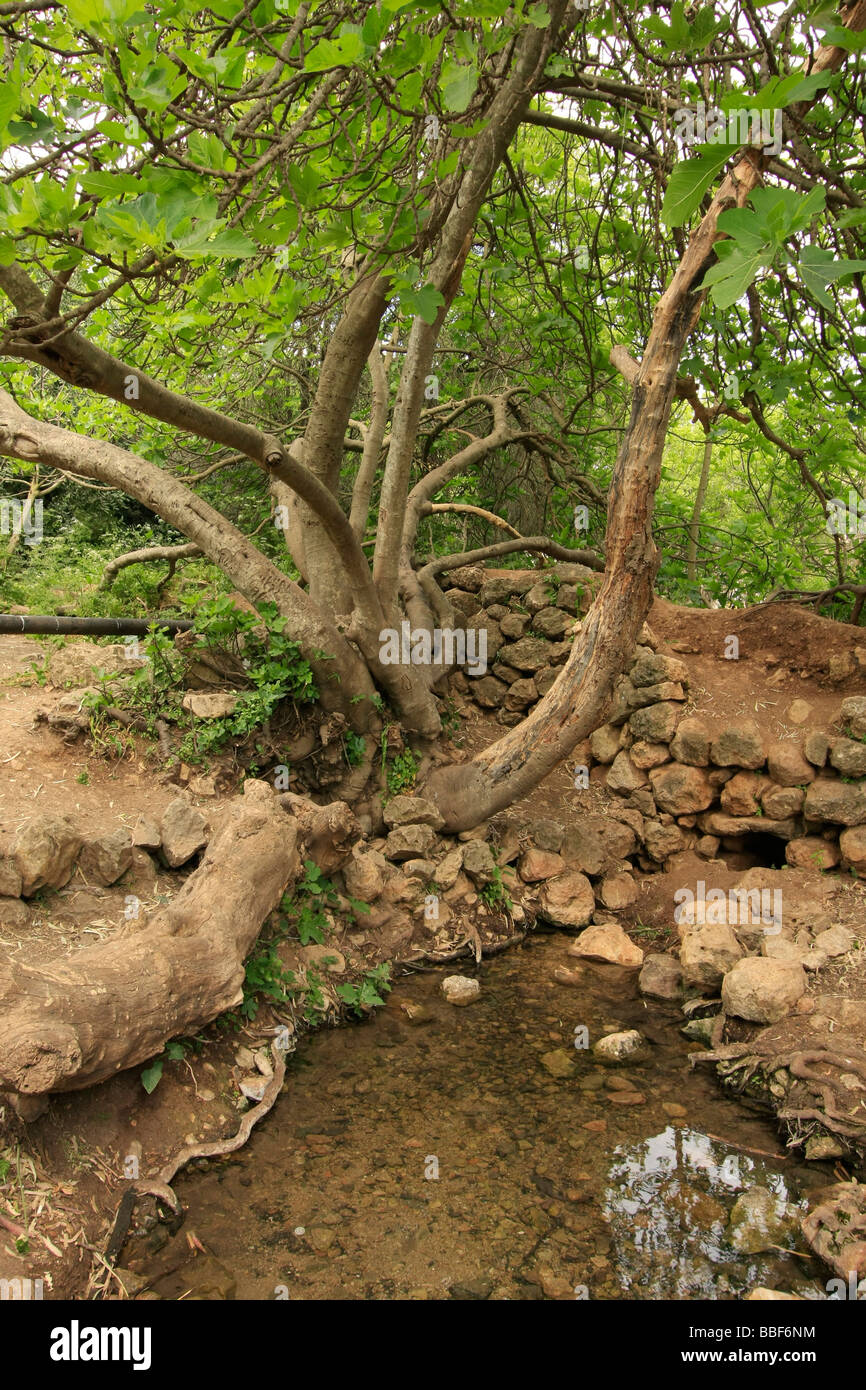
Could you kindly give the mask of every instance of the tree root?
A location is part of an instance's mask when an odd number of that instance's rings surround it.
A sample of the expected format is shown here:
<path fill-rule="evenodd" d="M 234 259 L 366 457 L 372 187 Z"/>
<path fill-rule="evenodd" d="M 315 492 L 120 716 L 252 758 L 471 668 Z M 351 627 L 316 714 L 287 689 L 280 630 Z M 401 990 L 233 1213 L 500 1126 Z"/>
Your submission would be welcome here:
<path fill-rule="evenodd" d="M 222 1140 L 188 1145 L 166 1164 L 155 1177 L 137 1179 L 125 1192 L 117 1212 L 105 1253 L 105 1259 L 116 1259 L 126 1240 L 136 1203 L 141 1196 L 152 1195 L 182 1220 L 183 1207 L 170 1185 L 178 1172 L 194 1159 L 220 1157 L 233 1153 L 245 1145 L 253 1128 L 273 1107 L 282 1089 L 286 1071 L 286 1054 L 273 1042 L 271 1049 L 274 1065 L 274 1074 L 267 1084 L 261 1100 L 245 1114 L 236 1133 Z"/>

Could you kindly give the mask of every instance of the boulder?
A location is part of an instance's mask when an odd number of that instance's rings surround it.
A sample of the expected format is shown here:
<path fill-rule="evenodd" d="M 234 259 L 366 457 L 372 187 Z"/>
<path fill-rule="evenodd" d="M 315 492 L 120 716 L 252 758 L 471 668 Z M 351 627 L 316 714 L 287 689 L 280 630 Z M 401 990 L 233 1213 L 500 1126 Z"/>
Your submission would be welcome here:
<path fill-rule="evenodd" d="M 529 823 L 529 834 L 535 846 L 550 853 L 558 854 L 562 846 L 564 833 L 562 824 L 551 819 L 540 818 Z"/>
<path fill-rule="evenodd" d="M 720 800 L 721 807 L 727 814 L 735 816 L 745 816 L 757 814 L 759 809 L 759 795 L 762 787 L 763 779 L 753 772 L 742 771 L 735 774 L 725 785 L 722 790 Z"/>
<path fill-rule="evenodd" d="M 590 922 L 595 909 L 595 901 L 592 885 L 582 872 L 569 871 L 545 882 L 539 897 L 539 911 L 541 916 L 557 926 L 578 928 L 585 926 Z"/>
<path fill-rule="evenodd" d="M 699 767 L 674 763 L 652 770 L 649 775 L 654 799 L 661 810 L 672 815 L 686 815 L 705 810 L 713 803 L 714 791 L 705 772 Z"/>
<path fill-rule="evenodd" d="M 767 756 L 769 774 L 773 781 L 782 787 L 801 787 L 815 779 L 815 770 L 810 760 L 805 756 L 798 743 L 790 740 L 782 740 L 770 746 Z M 823 765 L 827 755 L 825 751 L 823 760 L 818 765 Z"/>
<path fill-rule="evenodd" d="M 851 736 L 858 739 L 866 738 L 866 696 L 851 696 L 842 701 L 839 718 L 839 724 L 848 729 Z"/>
<path fill-rule="evenodd" d="M 653 743 L 670 743 L 676 732 L 681 715 L 681 709 L 678 704 L 671 702 L 662 702 L 634 711 L 630 718 L 630 727 L 635 738 Z"/>
<path fill-rule="evenodd" d="M 825 870 L 835 867 L 840 861 L 840 850 L 836 843 L 824 839 L 818 836 L 806 836 L 793 839 L 787 843 L 785 851 L 786 862 L 792 867 L 799 868 Z"/>
<path fill-rule="evenodd" d="M 866 743 L 845 738 L 836 740 L 831 744 L 829 757 L 830 763 L 843 777 L 866 777 Z"/>
<path fill-rule="evenodd" d="M 738 961 L 726 975 L 722 983 L 722 1001 L 726 1013 L 757 1023 L 774 1023 L 789 1015 L 806 990 L 806 977 L 802 966 L 796 962 L 760 957 L 750 957 Z"/>
<path fill-rule="evenodd" d="M 479 888 L 493 881 L 496 875 L 497 867 L 490 845 L 483 840 L 474 839 L 464 845 L 463 860 L 463 869 L 468 876 Z"/>
<path fill-rule="evenodd" d="M 155 820 L 145 815 L 140 815 L 131 830 L 133 847 L 149 851 L 158 851 L 161 842 L 159 828 Z"/>
<path fill-rule="evenodd" d="M 796 1224 L 788 1214 L 786 1204 L 766 1188 L 755 1186 L 740 1194 L 733 1206 L 725 1234 L 726 1243 L 740 1253 L 752 1255 L 788 1246 L 796 1232 Z"/>
<path fill-rule="evenodd" d="M 706 923 L 701 925 L 687 926 L 683 931 L 680 955 L 683 984 L 686 988 L 713 992 L 717 991 L 727 973 L 742 959 L 744 952 L 732 928 L 724 923 Z"/>
<path fill-rule="evenodd" d="M 678 761 L 690 766 L 705 767 L 709 764 L 710 735 L 707 726 L 701 719 L 690 716 L 681 720 L 670 744 L 671 755 Z"/>
<path fill-rule="evenodd" d="M 722 729 L 711 742 L 710 757 L 713 764 L 720 767 L 735 766 L 754 770 L 762 766 L 767 758 L 763 735 L 755 721 L 746 719 L 735 722 Z"/>
<path fill-rule="evenodd" d="M 637 709 L 661 702 L 672 701 L 685 701 L 687 697 L 684 688 L 681 684 L 672 682 L 662 682 L 655 685 L 638 688 L 633 688 L 628 697 L 631 708 Z"/>
<path fill-rule="evenodd" d="M 456 883 L 462 867 L 464 850 L 463 845 L 458 845 L 445 855 L 443 859 L 437 864 L 433 872 L 432 881 L 434 885 L 444 891 L 450 890 Z"/>
<path fill-rule="evenodd" d="M 683 833 L 677 825 L 662 825 L 659 821 L 648 819 L 644 826 L 644 843 L 647 854 L 655 861 L 661 863 L 671 855 L 683 849 L 685 844 Z"/>
<path fill-rule="evenodd" d="M 629 750 L 629 755 L 634 766 L 642 770 L 649 770 L 664 764 L 670 760 L 670 754 L 668 745 L 663 743 L 652 743 L 645 740 L 637 740 Z"/>
<path fill-rule="evenodd" d="M 609 764 L 613 762 L 621 748 L 624 734 L 624 727 L 605 724 L 593 732 L 590 738 L 590 744 L 593 760 L 598 763 Z"/>
<path fill-rule="evenodd" d="M 516 641 L 523 637 L 530 620 L 529 615 L 508 612 L 500 621 L 500 626 L 503 637 L 509 641 Z"/>
<path fill-rule="evenodd" d="M 160 829 L 161 852 L 168 867 L 180 867 L 207 845 L 209 836 L 207 821 L 200 811 L 189 803 L 184 797 L 176 797 L 166 808 L 161 818 Z"/>
<path fill-rule="evenodd" d="M 814 731 L 808 734 L 803 744 L 803 753 L 809 764 L 817 768 L 823 768 L 826 764 L 829 752 L 829 738 L 824 732 Z"/>
<path fill-rule="evenodd" d="M 638 986 L 641 993 L 650 997 L 668 1001 L 677 1001 L 682 991 L 682 967 L 675 957 L 662 953 L 646 955 L 639 975 Z"/>
<path fill-rule="evenodd" d="M 833 958 L 847 954 L 854 948 L 856 938 L 851 930 L 840 924 L 835 925 L 817 934 L 814 939 L 814 949 L 822 953 L 829 958 Z"/>
<path fill-rule="evenodd" d="M 840 836 L 839 845 L 844 861 L 845 867 L 853 869 L 859 877 L 866 877 L 866 825 L 846 829 Z"/>
<path fill-rule="evenodd" d="M 434 802 L 422 797 L 406 795 L 398 795 L 391 798 L 384 807 L 383 816 L 386 825 L 392 828 L 409 824 L 418 824 L 431 826 L 436 831 L 444 824 L 443 818 Z"/>
<path fill-rule="evenodd" d="M 631 941 L 621 926 L 614 921 L 590 926 L 569 946 L 569 954 L 580 957 L 631 968 L 642 966 L 644 957 L 643 951 Z"/>
<path fill-rule="evenodd" d="M 347 895 L 368 905 L 378 898 L 384 886 L 386 869 L 386 862 L 383 855 L 375 851 L 365 851 L 356 845 L 348 859 L 342 867 Z"/>
<path fill-rule="evenodd" d="M 15 898 L 20 897 L 22 884 L 21 874 L 9 855 L 0 854 L 0 896 Z"/>
<path fill-rule="evenodd" d="M 410 859 L 427 857 L 435 843 L 435 834 L 432 826 L 421 824 L 409 824 L 394 827 L 388 834 L 383 851 L 384 857 L 393 862 L 399 862 Z"/>
<path fill-rule="evenodd" d="M 816 821 L 835 823 L 847 826 L 854 826 L 866 823 L 866 788 L 859 784 L 849 783 L 821 778 L 812 783 L 807 790 L 803 810 L 805 818 Z"/>
<path fill-rule="evenodd" d="M 646 774 L 636 767 L 632 762 L 627 752 L 623 750 L 617 754 L 606 776 L 606 785 L 608 790 L 615 793 L 628 794 L 645 784 L 647 780 Z"/>
<path fill-rule="evenodd" d="M 88 841 L 84 845 L 79 855 L 78 864 L 87 881 L 104 886 L 108 886 L 116 882 L 132 865 L 133 840 L 129 831 L 123 827 Z"/>
<path fill-rule="evenodd" d="M 504 700 L 504 709 L 511 711 L 516 711 L 524 709 L 535 702 L 538 698 L 538 691 L 534 680 L 529 678 L 515 680 L 508 690 Z"/>
<path fill-rule="evenodd" d="M 532 622 L 532 630 L 541 634 L 549 640 L 555 641 L 563 638 L 573 625 L 574 619 L 561 609 L 557 607 L 548 607 L 536 614 Z"/>
<path fill-rule="evenodd" d="M 631 874 L 625 871 L 605 877 L 601 882 L 598 892 L 599 899 L 605 907 L 613 911 L 622 910 L 635 902 L 638 896 L 638 888 Z"/>
<path fill-rule="evenodd" d="M 634 687 L 646 687 L 665 682 L 689 684 L 689 668 L 680 660 L 650 651 L 642 654 L 629 671 L 629 679 Z"/>
<path fill-rule="evenodd" d="M 452 570 L 450 574 L 451 585 L 459 589 L 465 590 L 476 593 L 481 589 L 486 579 L 486 573 L 483 567 L 467 565 Z"/>
<path fill-rule="evenodd" d="M 508 691 L 508 687 L 492 675 L 484 675 L 473 682 L 471 693 L 474 699 L 484 708 L 498 708 L 503 705 Z"/>
<path fill-rule="evenodd" d="M 43 887 L 58 889 L 69 881 L 83 841 L 69 818 L 51 813 L 37 815 L 16 834 L 11 844 L 9 857 L 20 880 L 20 895 L 27 898 Z"/>
<path fill-rule="evenodd" d="M 801 787 L 791 786 L 778 786 L 774 783 L 770 783 L 763 786 L 761 792 L 761 804 L 765 815 L 772 819 L 782 820 L 799 815 L 802 809 L 805 797 L 805 792 Z"/>
<path fill-rule="evenodd" d="M 480 601 L 484 607 L 496 603 L 508 604 L 513 595 L 525 595 L 537 582 L 537 574 L 515 571 L 507 576 L 486 577 L 480 591 Z M 471 587 L 464 582 L 460 587 Z"/>
<path fill-rule="evenodd" d="M 614 865 L 626 859 L 635 851 L 637 844 L 636 834 L 630 826 L 604 816 L 586 815 L 575 815 L 565 831 L 560 851 L 569 866 L 591 875 L 601 875 Z"/>
<path fill-rule="evenodd" d="M 548 665 L 551 659 L 550 645 L 545 639 L 530 636 L 521 638 L 516 642 L 507 644 L 502 653 L 504 660 L 513 667 L 524 672 L 534 672 Z"/>
<path fill-rule="evenodd" d="M 522 855 L 518 868 L 521 879 L 527 883 L 531 883 L 543 881 L 564 872 L 566 867 L 565 862 L 558 853 L 553 853 L 539 849 L 531 848 Z"/>

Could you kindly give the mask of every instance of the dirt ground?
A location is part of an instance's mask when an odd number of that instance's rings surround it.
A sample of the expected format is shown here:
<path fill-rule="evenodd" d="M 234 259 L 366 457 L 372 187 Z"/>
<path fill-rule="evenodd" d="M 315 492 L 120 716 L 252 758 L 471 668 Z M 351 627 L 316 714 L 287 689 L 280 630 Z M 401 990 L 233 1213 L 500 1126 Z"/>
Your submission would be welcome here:
<path fill-rule="evenodd" d="M 51 1297 L 119 1296 L 117 1282 L 102 1254 L 124 1186 L 123 1157 L 139 1151 L 142 1173 L 155 1171 L 186 1143 L 224 1137 L 237 1129 L 234 1055 L 240 1042 L 256 1044 L 273 1029 L 264 1008 L 257 1027 L 227 1036 L 211 1025 L 202 1053 L 166 1066 L 159 1088 L 147 1096 L 137 1068 L 87 1091 L 54 1098 L 44 1116 L 29 1125 L 0 1108 L 0 1151 L 25 1202 L 32 1232 L 28 1251 L 16 1250 L 14 1230 L 0 1230 L 0 1277 L 43 1277 Z M 658 599 L 649 620 L 665 650 L 684 655 L 693 677 L 688 708 L 712 722 L 748 714 L 772 738 L 794 737 L 803 726 L 801 700 L 809 705 L 805 727 L 826 727 L 844 695 L 866 692 L 863 672 L 832 680 L 828 668 L 829 657 L 866 649 L 866 633 L 785 605 L 740 611 L 682 609 Z M 178 790 L 145 747 L 120 763 L 98 755 L 82 741 L 70 747 L 34 719 L 48 692 L 32 679 L 32 663 L 45 656 L 45 643 L 4 636 L 0 640 L 0 829 L 13 832 L 32 816 L 47 809 L 72 815 L 89 831 L 131 826 L 143 811 L 156 819 Z M 86 945 L 121 921 L 125 887 L 97 890 L 77 875 L 63 892 L 40 904 L 26 938 L 0 926 L 0 949 L 10 952 Z M 866 886 L 841 875 L 786 871 L 786 899 L 814 925 L 842 922 L 866 935 Z M 506 817 L 513 823 L 549 817 L 566 823 L 576 811 L 603 810 L 610 795 L 594 780 L 588 809 L 586 793 L 576 796 L 571 772 L 563 765 Z M 644 948 L 662 950 L 673 938 L 673 882 L 669 874 L 642 875 L 640 901 L 623 920 Z M 857 964 L 827 969 L 809 989 L 866 1000 L 866 950 Z M 467 716 L 455 740 L 465 756 L 500 735 L 501 727 L 485 715 Z M 741 874 L 718 863 L 699 861 L 700 874 L 710 887 L 729 888 Z M 165 873 L 150 886 L 155 901 L 174 893 L 181 876 Z M 739 660 L 725 659 L 726 638 L 739 636 Z M 0 1194 L 0 1226 L 16 1219 Z M 354 950 L 376 962 L 382 954 L 370 945 Z M 219 797 L 197 801 L 206 813 L 219 805 Z"/>

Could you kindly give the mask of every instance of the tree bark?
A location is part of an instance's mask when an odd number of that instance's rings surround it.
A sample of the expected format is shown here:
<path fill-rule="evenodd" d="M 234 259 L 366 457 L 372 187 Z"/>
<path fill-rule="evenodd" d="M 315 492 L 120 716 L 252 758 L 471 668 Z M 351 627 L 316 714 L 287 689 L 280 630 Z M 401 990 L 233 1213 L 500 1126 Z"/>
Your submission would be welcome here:
<path fill-rule="evenodd" d="M 604 722 L 616 679 L 630 659 L 641 626 L 650 610 L 658 558 L 651 527 L 654 498 L 660 475 L 662 453 L 677 379 L 677 366 L 686 341 L 698 319 L 706 295 L 699 283 L 711 263 L 720 212 L 732 205 L 743 205 L 759 180 L 760 155 L 750 150 L 724 181 L 691 240 L 672 281 L 656 308 L 653 326 L 635 383 L 629 424 L 618 454 L 609 495 L 605 575 L 601 588 L 557 682 L 527 719 L 468 763 L 437 768 L 426 783 L 425 794 L 437 803 L 448 831 L 468 829 L 521 798 L 570 753 L 578 741 Z"/>
<path fill-rule="evenodd" d="M 266 919 L 299 869 L 298 827 L 278 806 L 273 795 L 262 801 L 254 794 L 232 802 L 199 867 L 184 884 L 172 902 L 144 923 L 134 922 L 97 945 L 38 965 L 0 958 L 0 1088 L 30 1096 L 81 1089 L 159 1054 L 170 1037 L 193 1032 L 241 1001 L 245 959 Z"/>

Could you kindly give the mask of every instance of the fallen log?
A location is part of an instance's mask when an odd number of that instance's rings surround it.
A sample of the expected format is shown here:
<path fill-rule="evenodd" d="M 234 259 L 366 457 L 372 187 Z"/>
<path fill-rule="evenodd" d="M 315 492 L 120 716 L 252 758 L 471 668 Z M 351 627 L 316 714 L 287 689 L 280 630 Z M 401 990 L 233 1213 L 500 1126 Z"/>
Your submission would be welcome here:
<path fill-rule="evenodd" d="M 246 785 L 244 797 L 229 803 L 201 863 L 170 904 L 147 919 L 129 922 L 100 944 L 37 965 L 0 957 L 0 1088 L 25 1098 L 85 1088 L 159 1054 L 170 1038 L 195 1031 L 242 1000 L 243 964 L 265 920 L 299 870 L 298 823 L 278 805 L 273 790 L 258 781 Z"/>

